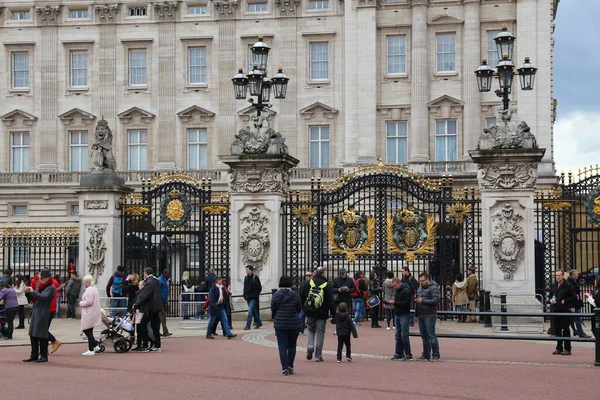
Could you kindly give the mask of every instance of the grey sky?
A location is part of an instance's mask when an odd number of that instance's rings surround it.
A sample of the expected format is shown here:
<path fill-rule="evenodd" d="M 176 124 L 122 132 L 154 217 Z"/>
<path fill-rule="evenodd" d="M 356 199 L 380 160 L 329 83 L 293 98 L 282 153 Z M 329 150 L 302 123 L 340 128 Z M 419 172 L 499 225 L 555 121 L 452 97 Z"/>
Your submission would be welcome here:
<path fill-rule="evenodd" d="M 554 74 L 555 96 L 558 100 L 558 118 L 574 111 L 600 111 L 600 99 L 598 92 L 600 79 L 598 67 L 600 63 L 600 54 L 597 50 L 597 44 L 600 37 L 600 0 L 560 0 L 556 21 L 554 59 Z"/>

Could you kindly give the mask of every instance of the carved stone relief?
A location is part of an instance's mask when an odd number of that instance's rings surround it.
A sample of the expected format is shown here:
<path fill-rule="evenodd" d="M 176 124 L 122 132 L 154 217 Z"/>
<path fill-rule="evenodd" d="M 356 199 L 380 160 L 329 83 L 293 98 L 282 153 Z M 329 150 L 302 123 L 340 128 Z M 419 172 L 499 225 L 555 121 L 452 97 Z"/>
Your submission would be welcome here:
<path fill-rule="evenodd" d="M 528 164 L 482 165 L 478 165 L 478 174 L 477 176 L 479 187 L 485 189 L 515 189 L 534 188 L 537 180 L 537 163 L 526 163 Z"/>
<path fill-rule="evenodd" d="M 285 139 L 280 134 L 270 127 L 267 113 L 263 113 L 259 116 L 253 116 L 251 126 L 240 130 L 239 134 L 235 135 L 235 139 L 231 145 L 230 149 L 231 155 L 254 154 L 260 154 L 275 155 L 288 154 L 288 148 L 285 143 Z"/>
<path fill-rule="evenodd" d="M 233 14 L 238 5 L 238 1 L 236 0 L 214 0 L 213 2 L 214 6 L 220 14 Z"/>
<path fill-rule="evenodd" d="M 94 170 L 99 171 L 108 170 L 115 171 L 116 167 L 116 162 L 112 151 L 113 135 L 111 129 L 110 129 L 106 120 L 103 119 L 98 122 L 94 135 L 94 142 L 92 145 L 92 152 L 91 156 L 93 168 Z"/>
<path fill-rule="evenodd" d="M 157 12 L 160 17 L 170 17 L 174 15 L 177 9 L 178 5 L 176 1 L 162 1 L 164 2 L 160 2 L 154 3 L 154 8 Z"/>
<path fill-rule="evenodd" d="M 87 201 L 84 201 L 84 208 L 94 210 L 107 209 L 108 205 L 108 201 L 104 200 L 91 200 Z"/>
<path fill-rule="evenodd" d="M 289 12 L 290 13 L 294 13 L 301 2 L 300 0 L 275 0 L 274 2 L 280 9 L 281 14 Z"/>
<path fill-rule="evenodd" d="M 269 226 L 269 219 L 267 215 L 257 207 L 252 207 L 249 211 L 240 221 L 241 226 L 240 245 L 242 259 L 244 266 L 251 265 L 260 272 L 266 261 L 269 253 L 270 244 L 268 224 Z"/>
<path fill-rule="evenodd" d="M 118 4 L 109 4 L 107 3 L 103 5 L 96 5 L 95 7 L 96 13 L 100 16 L 98 17 L 102 20 L 114 19 L 118 11 Z"/>
<path fill-rule="evenodd" d="M 538 147 L 535 136 L 531 133 L 531 129 L 526 122 L 522 121 L 517 124 L 517 109 L 514 107 L 504 110 L 499 106 L 497 116 L 497 123 L 488 128 L 484 128 L 484 132 L 480 137 L 477 146 L 477 150 L 523 149 L 537 149 Z"/>
<path fill-rule="evenodd" d="M 499 269 L 503 272 L 505 280 L 512 280 L 516 271 L 524 259 L 525 236 L 522 224 L 524 219 L 522 215 L 516 213 L 513 207 L 509 204 L 505 204 L 502 208 L 496 211 L 492 215 L 492 242 L 494 257 Z"/>
<path fill-rule="evenodd" d="M 38 15 L 41 21 L 48 23 L 51 21 L 55 21 L 59 15 L 60 11 L 60 6 L 53 6 L 48 5 L 44 6 L 36 7 L 36 12 Z"/>
<path fill-rule="evenodd" d="M 87 228 L 88 232 L 90 235 L 86 249 L 88 256 L 88 269 L 90 274 L 96 277 L 102 275 L 105 266 L 106 246 L 104 239 L 104 234 L 106 230 L 106 226 L 94 225 Z"/>
<path fill-rule="evenodd" d="M 230 184 L 230 191 L 236 193 L 247 193 L 270 192 L 287 193 L 290 185 L 289 180 L 288 171 L 283 168 L 272 168 L 261 170 L 254 169 L 242 170 L 230 170 L 228 177 Z"/>

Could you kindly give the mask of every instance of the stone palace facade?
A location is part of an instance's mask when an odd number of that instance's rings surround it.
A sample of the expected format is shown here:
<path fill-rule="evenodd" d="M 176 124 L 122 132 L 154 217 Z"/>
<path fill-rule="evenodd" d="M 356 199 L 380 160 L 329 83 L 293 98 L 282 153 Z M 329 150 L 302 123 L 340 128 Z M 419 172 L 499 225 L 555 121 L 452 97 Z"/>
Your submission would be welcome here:
<path fill-rule="evenodd" d="M 249 49 L 261 33 L 271 49 L 269 60 L 269 77 L 282 65 L 290 80 L 286 100 L 274 100 L 270 115 L 271 125 L 286 139 L 290 154 L 301 161 L 291 176 L 293 188 L 307 187 L 310 177 L 337 178 L 344 169 L 378 161 L 403 164 L 428 177 L 449 174 L 466 186 L 476 186 L 476 168 L 469 157 L 484 126 L 494 123 L 500 99 L 493 92 L 479 94 L 474 71 L 486 56 L 494 66 L 497 59 L 493 38 L 505 24 L 517 38 L 514 61 L 518 67 L 528 54 L 538 69 L 534 91 L 522 92 L 515 81 L 510 99 L 536 136 L 539 147 L 548 149 L 539 168 L 540 184 L 550 183 L 554 177 L 552 137 L 554 114 L 552 58 L 557 0 L 296 0 L 84 1 L 4 1 L 0 6 L 0 64 L 2 68 L 0 114 L 0 223 L 31 225 L 77 225 L 80 202 L 74 188 L 89 169 L 95 124 L 104 117 L 113 131 L 117 172 L 135 189 L 141 180 L 169 170 L 199 171 L 199 175 L 212 179 L 214 188 L 227 189 L 226 166 L 219 162 L 219 155 L 227 155 L 235 134 L 248 125 L 252 109 L 246 101 L 235 100 L 231 80 L 239 65 L 248 71 Z"/>

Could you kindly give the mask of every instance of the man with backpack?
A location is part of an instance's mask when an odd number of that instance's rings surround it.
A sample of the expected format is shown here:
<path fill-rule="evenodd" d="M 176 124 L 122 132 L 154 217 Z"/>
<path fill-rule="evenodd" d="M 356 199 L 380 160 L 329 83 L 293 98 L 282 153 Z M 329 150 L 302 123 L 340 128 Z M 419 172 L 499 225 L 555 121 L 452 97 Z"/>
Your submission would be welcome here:
<path fill-rule="evenodd" d="M 118 266 L 116 271 L 110 278 L 108 282 L 106 287 L 106 291 L 107 297 L 112 298 L 116 298 L 111 301 L 111 309 L 112 307 L 111 316 L 114 317 L 120 315 L 124 315 L 126 311 L 127 305 L 127 299 L 123 293 L 123 287 L 126 281 L 126 277 L 123 266 Z"/>
<path fill-rule="evenodd" d="M 361 270 L 355 273 L 355 278 L 353 279 L 353 283 L 355 287 L 355 291 L 350 293 L 350 297 L 352 298 L 352 304 L 354 312 L 354 321 L 356 325 L 360 325 L 360 322 L 366 314 L 366 308 L 364 300 L 364 295 L 368 290 L 368 288 L 364 278 L 364 274 Z"/>
<path fill-rule="evenodd" d="M 308 327 L 307 360 L 312 360 L 314 353 L 316 362 L 323 362 L 322 353 L 327 320 L 331 317 L 335 316 L 336 308 L 334 300 L 332 287 L 325 276 L 325 267 L 317 268 L 313 277 L 303 288 L 300 294 L 303 309 L 306 315 Z M 316 348 L 315 345 L 315 335 L 316 337 Z"/>

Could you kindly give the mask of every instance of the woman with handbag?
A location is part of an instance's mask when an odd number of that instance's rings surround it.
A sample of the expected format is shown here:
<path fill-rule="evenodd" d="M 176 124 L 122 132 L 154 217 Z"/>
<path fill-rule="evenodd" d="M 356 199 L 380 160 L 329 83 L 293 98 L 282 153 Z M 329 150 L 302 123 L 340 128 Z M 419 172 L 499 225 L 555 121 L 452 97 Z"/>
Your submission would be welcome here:
<path fill-rule="evenodd" d="M 292 285 L 292 279 L 288 276 L 283 275 L 280 279 L 279 284 L 279 289 L 272 295 L 271 308 L 275 332 L 276 334 L 282 371 L 282 375 L 290 375 L 294 373 L 294 364 L 296 353 L 297 340 L 301 323 L 299 314 L 302 309 L 299 294 L 291 289 Z"/>
<path fill-rule="evenodd" d="M 381 328 L 381 325 L 379 325 L 379 303 L 380 305 L 379 296 L 381 295 L 382 289 L 378 283 L 378 278 L 377 274 L 373 271 L 370 275 L 369 282 L 369 293 L 371 297 L 365 300 L 366 302 L 367 308 L 369 308 L 371 312 L 371 328 Z"/>
<path fill-rule="evenodd" d="M 192 296 L 191 293 L 194 293 L 195 288 L 192 282 L 189 277 L 189 271 L 183 271 L 181 284 L 182 286 L 182 292 L 181 296 L 182 304 L 182 314 L 184 320 L 190 320 L 189 307 Z"/>
<path fill-rule="evenodd" d="M 393 325 L 394 317 L 394 306 L 393 301 L 395 298 L 395 289 L 393 285 L 392 280 L 394 276 L 393 272 L 389 271 L 386 276 L 386 278 L 383 283 L 383 306 L 385 310 L 386 323 L 387 325 L 386 329 L 390 330 Z"/>

